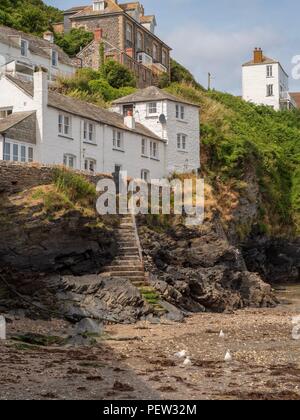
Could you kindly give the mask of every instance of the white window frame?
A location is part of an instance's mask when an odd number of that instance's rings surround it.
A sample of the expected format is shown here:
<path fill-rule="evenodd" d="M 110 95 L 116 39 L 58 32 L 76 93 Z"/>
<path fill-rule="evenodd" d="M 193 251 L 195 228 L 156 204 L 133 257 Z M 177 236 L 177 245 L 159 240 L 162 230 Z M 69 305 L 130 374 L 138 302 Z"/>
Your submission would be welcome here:
<path fill-rule="evenodd" d="M 105 9 L 105 1 L 94 1 L 93 4 L 93 11 L 101 11 Z"/>
<path fill-rule="evenodd" d="M 53 67 L 57 68 L 58 66 L 58 53 L 57 51 L 52 49 L 51 52 L 51 63 L 52 67 Z"/>
<path fill-rule="evenodd" d="M 267 65 L 266 70 L 267 74 L 267 78 L 272 78 L 273 76 L 273 66 L 271 65 Z"/>
<path fill-rule="evenodd" d="M 144 41 L 144 37 L 142 32 L 138 30 L 137 33 L 137 50 L 139 51 L 143 51 Z"/>
<path fill-rule="evenodd" d="M 185 107 L 184 105 L 176 104 L 176 119 L 184 121 L 185 119 Z"/>
<path fill-rule="evenodd" d="M 2 107 L 4 108 L 0 108 L 0 119 L 2 119 L 6 118 L 13 113 L 13 107 Z"/>
<path fill-rule="evenodd" d="M 96 127 L 94 123 L 85 120 L 82 124 L 83 130 L 82 137 L 84 142 L 88 143 L 95 144 L 96 140 Z"/>
<path fill-rule="evenodd" d="M 150 182 L 150 171 L 147 169 L 142 169 L 141 172 L 141 180 L 145 181 L 146 182 Z"/>
<path fill-rule="evenodd" d="M 152 159 L 159 160 L 159 143 L 155 141 L 150 141 L 150 158 Z"/>
<path fill-rule="evenodd" d="M 113 129 L 113 149 L 116 150 L 120 151 L 124 151 L 124 146 L 123 135 L 122 131 L 115 129 Z"/>
<path fill-rule="evenodd" d="M 27 40 L 23 39 L 21 39 L 20 46 L 20 52 L 22 57 L 28 57 L 29 43 Z"/>
<path fill-rule="evenodd" d="M 68 168 L 72 169 L 76 169 L 76 156 L 72 154 L 66 153 L 65 153 L 63 157 L 63 165 Z M 70 165 L 71 160 L 73 160 L 73 165 Z"/>
<path fill-rule="evenodd" d="M 186 134 L 182 133 L 178 133 L 177 136 L 177 150 L 185 152 L 187 151 L 187 138 L 188 138 Z"/>
<path fill-rule="evenodd" d="M 72 117 L 68 114 L 59 113 L 58 116 L 58 134 L 63 137 L 71 138 L 72 136 Z M 67 122 L 68 120 L 68 124 Z"/>
<path fill-rule="evenodd" d="M 141 155 L 144 157 L 149 157 L 148 150 L 148 140 L 146 138 L 142 138 L 141 143 Z"/>
<path fill-rule="evenodd" d="M 149 102 L 147 105 L 147 115 L 150 116 L 157 116 L 158 114 L 158 102 L 156 102 L 152 101 L 154 102 Z"/>
<path fill-rule="evenodd" d="M 97 167 L 97 161 L 95 159 L 91 158 L 85 158 L 84 163 L 84 168 L 86 172 L 92 173 L 96 173 Z M 90 165 L 92 164 L 94 167 L 94 169 L 92 170 Z"/>
<path fill-rule="evenodd" d="M 267 87 L 267 95 L 265 96 L 269 97 L 273 97 L 274 95 L 274 85 L 272 84 L 268 84 Z"/>
<path fill-rule="evenodd" d="M 3 160 L 7 161 L 11 161 L 25 163 L 32 163 L 34 158 L 34 149 L 32 145 L 26 143 L 8 140 L 6 138 L 3 151 Z M 8 148 L 10 152 L 7 152 L 6 148 Z M 25 154 L 22 153 L 25 152 Z"/>

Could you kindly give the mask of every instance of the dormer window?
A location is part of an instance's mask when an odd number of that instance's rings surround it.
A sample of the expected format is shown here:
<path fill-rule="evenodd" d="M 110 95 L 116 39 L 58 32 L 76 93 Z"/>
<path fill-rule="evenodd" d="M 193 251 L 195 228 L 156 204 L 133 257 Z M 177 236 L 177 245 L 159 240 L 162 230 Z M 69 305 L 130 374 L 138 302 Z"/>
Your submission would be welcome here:
<path fill-rule="evenodd" d="M 104 1 L 94 1 L 93 4 L 93 10 L 96 11 L 103 11 L 106 7 L 106 2 Z"/>
<path fill-rule="evenodd" d="M 23 57 L 27 57 L 28 55 L 28 41 L 21 39 L 21 56 Z"/>
<path fill-rule="evenodd" d="M 51 62 L 53 67 L 58 67 L 58 55 L 57 51 L 53 50 L 52 49 L 51 56 Z"/>

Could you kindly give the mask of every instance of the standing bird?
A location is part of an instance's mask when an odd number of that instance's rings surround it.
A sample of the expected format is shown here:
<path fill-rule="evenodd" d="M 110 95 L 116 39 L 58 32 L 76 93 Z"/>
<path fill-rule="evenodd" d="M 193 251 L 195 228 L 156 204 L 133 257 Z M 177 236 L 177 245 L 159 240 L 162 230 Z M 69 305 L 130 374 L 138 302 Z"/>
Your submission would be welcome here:
<path fill-rule="evenodd" d="M 232 361 L 232 357 L 230 351 L 228 350 L 225 356 L 224 361 L 228 363 Z"/>
<path fill-rule="evenodd" d="M 190 359 L 190 357 L 187 357 L 183 363 L 184 368 L 185 367 L 188 367 L 192 365 L 192 363 Z"/>
<path fill-rule="evenodd" d="M 224 333 L 222 329 L 219 335 L 219 338 L 224 339 L 225 338 L 225 334 Z"/>
<path fill-rule="evenodd" d="M 185 358 L 187 355 L 187 351 L 183 350 L 183 351 L 176 353 L 175 352 L 175 357 L 181 359 Z"/>

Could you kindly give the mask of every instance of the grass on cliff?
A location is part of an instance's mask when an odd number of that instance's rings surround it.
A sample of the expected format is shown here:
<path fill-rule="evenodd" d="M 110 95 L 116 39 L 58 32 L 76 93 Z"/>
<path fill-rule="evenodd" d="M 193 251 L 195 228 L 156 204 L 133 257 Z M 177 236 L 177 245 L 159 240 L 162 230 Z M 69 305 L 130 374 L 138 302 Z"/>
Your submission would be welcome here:
<path fill-rule="evenodd" d="M 253 105 L 231 95 L 214 91 L 208 92 L 186 84 L 173 84 L 166 90 L 201 106 L 201 113 L 202 168 L 212 185 L 221 184 L 231 193 L 236 206 L 237 192 L 240 197 L 247 190 L 247 186 L 251 181 L 250 177 L 254 174 L 259 186 L 259 192 L 262 198 L 260 206 L 260 220 L 256 220 L 262 229 L 271 232 L 285 232 L 294 233 L 300 230 L 300 110 L 277 112 L 267 107 Z M 254 201 L 258 197 L 251 197 Z"/>

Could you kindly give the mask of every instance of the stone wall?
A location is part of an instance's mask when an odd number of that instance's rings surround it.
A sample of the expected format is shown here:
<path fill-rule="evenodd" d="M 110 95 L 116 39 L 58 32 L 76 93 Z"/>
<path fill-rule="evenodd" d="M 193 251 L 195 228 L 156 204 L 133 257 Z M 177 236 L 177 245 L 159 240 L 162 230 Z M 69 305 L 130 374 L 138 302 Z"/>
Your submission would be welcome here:
<path fill-rule="evenodd" d="M 43 166 L 35 164 L 25 164 L 9 162 L 0 161 L 0 193 L 9 193 L 7 194 L 17 193 L 29 188 L 41 185 L 47 185 L 52 183 L 53 181 L 55 166 Z M 89 181 L 95 184 L 101 179 L 105 177 L 109 177 L 109 175 L 100 174 L 94 175 L 90 175 L 82 173 Z"/>

